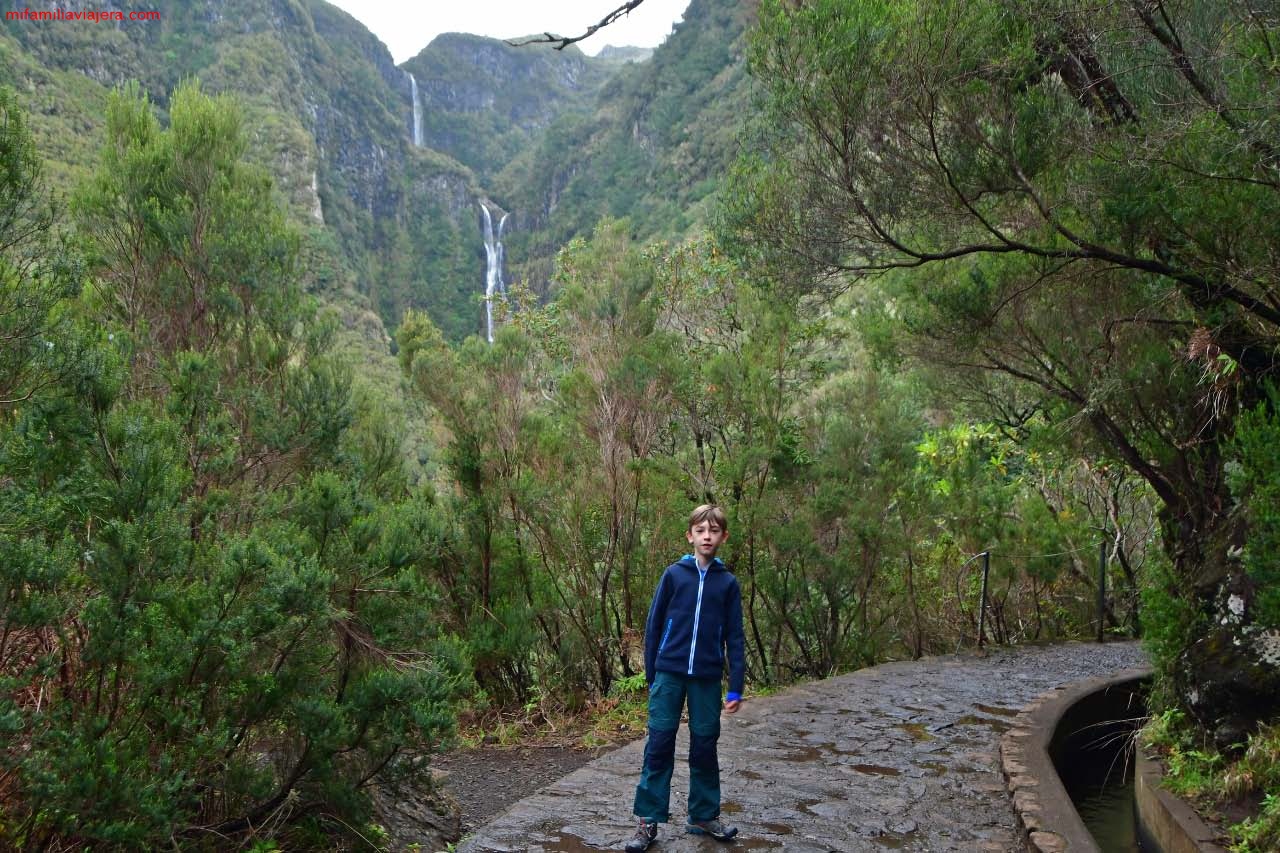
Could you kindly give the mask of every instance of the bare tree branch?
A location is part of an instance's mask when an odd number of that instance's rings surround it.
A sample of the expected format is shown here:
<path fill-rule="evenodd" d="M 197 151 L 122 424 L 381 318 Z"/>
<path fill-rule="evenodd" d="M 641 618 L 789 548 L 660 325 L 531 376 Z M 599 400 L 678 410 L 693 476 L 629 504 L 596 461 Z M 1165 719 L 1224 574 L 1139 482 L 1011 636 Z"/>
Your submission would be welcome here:
<path fill-rule="evenodd" d="M 583 34 L 575 37 L 564 37 L 547 32 L 542 35 L 519 41 L 506 41 L 509 45 L 517 47 L 532 44 L 552 44 L 556 50 L 562 50 L 569 45 L 587 39 L 601 29 L 613 23 L 621 17 L 628 14 L 642 4 L 645 0 L 630 0 L 604 17 L 599 23 L 589 26 Z"/>

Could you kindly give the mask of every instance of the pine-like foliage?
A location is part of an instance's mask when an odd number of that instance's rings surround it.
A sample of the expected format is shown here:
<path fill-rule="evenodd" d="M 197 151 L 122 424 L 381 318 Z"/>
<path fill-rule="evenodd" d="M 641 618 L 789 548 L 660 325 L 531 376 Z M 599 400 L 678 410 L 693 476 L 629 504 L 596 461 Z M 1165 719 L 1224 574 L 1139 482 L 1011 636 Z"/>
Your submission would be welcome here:
<path fill-rule="evenodd" d="M 38 184 L 20 118 L 4 94 L 0 222 L 21 239 L 0 239 L 0 282 L 9 305 L 5 325 L 22 333 L 5 346 L 0 415 L 0 722 L 0 843 L 13 846 L 110 845 L 133 848 L 211 843 L 251 831 L 271 835 L 326 814 L 356 827 L 368 818 L 368 786 L 414 771 L 413 755 L 433 746 L 451 725 L 452 674 L 436 661 L 431 620 L 416 617 L 431 600 L 420 579 L 429 506 L 408 496 L 396 458 L 379 452 L 381 427 L 354 404 L 349 373 L 329 348 L 334 322 L 296 287 L 296 242 L 265 173 L 243 162 L 244 138 L 236 105 L 186 84 L 173 94 L 167 128 L 132 90 L 112 96 L 99 166 L 74 199 L 78 262 L 29 235 Z"/>

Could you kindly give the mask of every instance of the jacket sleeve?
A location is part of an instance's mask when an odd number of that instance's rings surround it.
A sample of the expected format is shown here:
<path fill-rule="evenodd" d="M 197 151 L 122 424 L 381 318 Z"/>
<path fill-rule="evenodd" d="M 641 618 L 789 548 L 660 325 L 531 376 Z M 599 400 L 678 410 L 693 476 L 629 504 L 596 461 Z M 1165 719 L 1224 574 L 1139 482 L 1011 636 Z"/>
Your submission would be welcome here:
<path fill-rule="evenodd" d="M 740 586 L 735 579 L 730 590 L 726 605 L 725 624 L 725 641 L 729 666 L 729 680 L 727 693 L 740 697 L 744 688 L 745 674 L 745 640 Z"/>
<path fill-rule="evenodd" d="M 648 615 L 645 631 L 645 675 L 646 685 L 652 685 L 655 675 L 655 669 L 659 643 L 672 591 L 672 583 L 669 576 L 669 571 L 664 571 L 655 592 Z"/>

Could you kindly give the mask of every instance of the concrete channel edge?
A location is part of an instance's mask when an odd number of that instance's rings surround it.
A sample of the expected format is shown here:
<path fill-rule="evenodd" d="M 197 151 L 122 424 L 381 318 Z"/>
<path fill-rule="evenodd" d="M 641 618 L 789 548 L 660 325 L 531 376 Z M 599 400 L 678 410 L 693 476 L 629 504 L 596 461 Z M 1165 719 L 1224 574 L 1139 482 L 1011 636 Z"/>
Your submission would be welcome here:
<path fill-rule="evenodd" d="M 1215 843 L 1218 835 L 1189 805 L 1161 787 L 1163 768 L 1159 762 L 1145 755 L 1139 750 L 1136 757 L 1135 776 L 1135 798 L 1139 830 L 1145 840 L 1164 853 L 1226 853 L 1225 848 Z"/>
<path fill-rule="evenodd" d="M 1149 677 L 1153 670 L 1145 666 L 1121 671 L 1109 676 L 1061 685 L 1039 695 L 1013 718 L 1014 726 L 1002 737 L 1000 753 L 1002 769 L 1007 789 L 1029 850 L 1035 853 L 1100 853 L 1099 848 L 1073 806 L 1053 764 L 1049 749 L 1056 730 L 1065 713 L 1079 701 L 1096 692 Z"/>

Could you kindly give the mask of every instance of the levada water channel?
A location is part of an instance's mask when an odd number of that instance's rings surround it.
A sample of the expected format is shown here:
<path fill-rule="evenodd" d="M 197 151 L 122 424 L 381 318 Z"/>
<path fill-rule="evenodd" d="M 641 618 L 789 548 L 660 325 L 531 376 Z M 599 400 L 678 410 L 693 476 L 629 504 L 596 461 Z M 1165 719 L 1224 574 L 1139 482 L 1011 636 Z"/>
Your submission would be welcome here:
<path fill-rule="evenodd" d="M 1145 720 L 1146 680 L 1135 680 L 1091 694 L 1072 706 L 1061 719 L 1050 746 L 1050 754 L 1062 782 L 1079 814 L 1103 853 L 1159 853 L 1140 843 L 1135 814 L 1134 787 L 1134 755 L 1136 733 Z"/>

